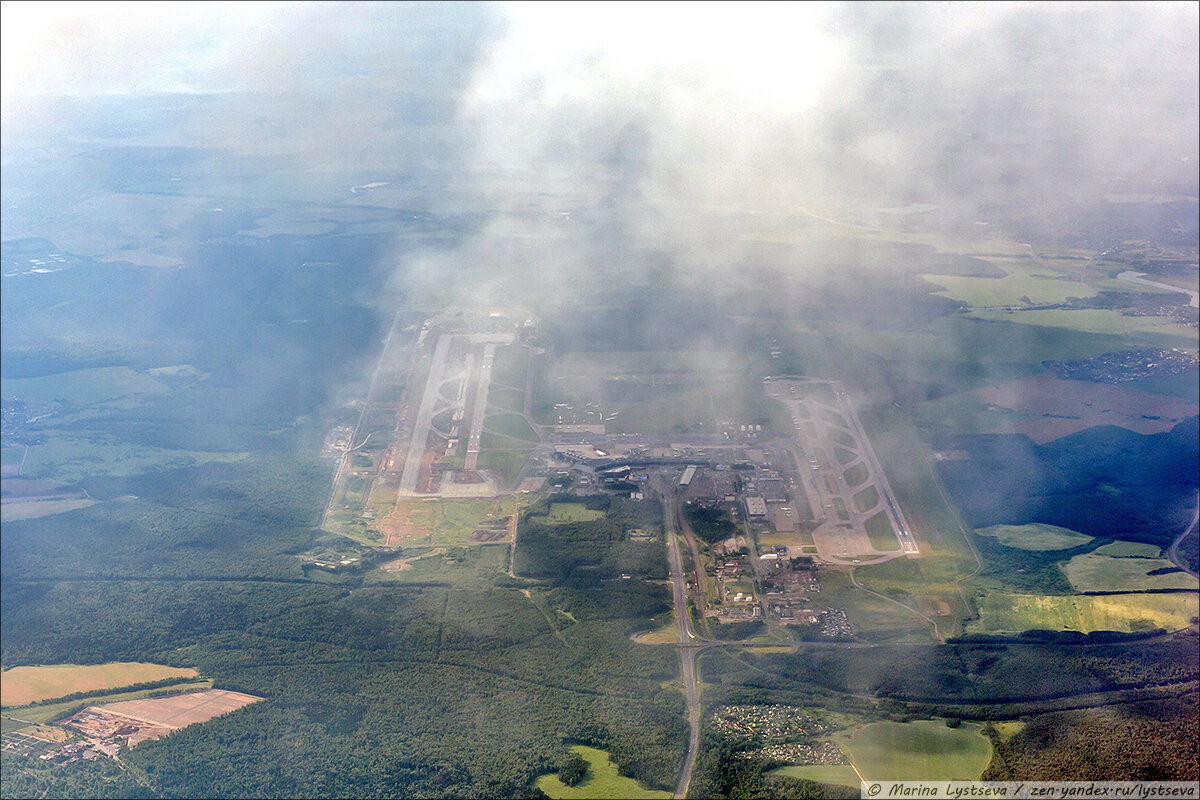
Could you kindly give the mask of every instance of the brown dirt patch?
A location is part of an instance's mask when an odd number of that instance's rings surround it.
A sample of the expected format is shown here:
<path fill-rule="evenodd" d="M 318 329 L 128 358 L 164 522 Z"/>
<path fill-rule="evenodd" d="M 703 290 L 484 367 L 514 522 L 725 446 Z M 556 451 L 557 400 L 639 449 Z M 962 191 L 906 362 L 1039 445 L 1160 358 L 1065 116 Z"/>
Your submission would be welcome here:
<path fill-rule="evenodd" d="M 470 543 L 485 543 L 498 541 L 507 538 L 510 531 L 506 528 L 488 530 L 484 529 L 475 529 L 469 536 Z"/>
<path fill-rule="evenodd" d="M 1015 422 L 1011 427 L 1012 432 L 1024 433 L 1040 444 L 1095 426 L 1114 425 L 1145 434 L 1168 431 L 1184 418 L 1200 413 L 1200 406 L 1184 400 L 1117 385 L 1060 379 L 1049 375 L 1041 375 L 1007 382 L 971 392 L 988 403 L 1032 416 Z"/>

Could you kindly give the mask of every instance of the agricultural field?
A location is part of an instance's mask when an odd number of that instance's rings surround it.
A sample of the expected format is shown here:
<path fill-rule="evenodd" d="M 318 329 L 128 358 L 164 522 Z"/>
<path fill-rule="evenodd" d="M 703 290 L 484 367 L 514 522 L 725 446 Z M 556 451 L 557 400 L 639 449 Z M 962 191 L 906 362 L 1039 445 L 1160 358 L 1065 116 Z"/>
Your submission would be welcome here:
<path fill-rule="evenodd" d="M 976 535 L 994 539 L 1004 546 L 1016 549 L 1032 551 L 1050 551 L 1070 549 L 1087 544 L 1092 538 L 1066 528 L 1039 523 L 1020 525 L 997 525 L 976 529 Z"/>
<path fill-rule="evenodd" d="M 1095 333 L 1122 337 L 1126 342 L 1126 350 L 1130 341 L 1155 347 L 1176 348 L 1190 352 L 1197 352 L 1196 332 L 1167 317 L 1127 316 L 1118 311 L 1105 309 L 1050 309 L 1013 312 L 997 311 L 973 311 L 968 318 L 993 322 L 1011 322 L 1044 328 L 1053 328 L 1085 333 Z"/>
<path fill-rule="evenodd" d="M 979 619 L 967 623 L 967 633 L 1018 633 L 1034 629 L 1087 632 L 1103 630 L 1130 633 L 1157 629 L 1176 630 L 1188 626 L 1200 613 L 1200 595 L 1192 593 L 1146 594 L 1129 593 L 1089 596 L 1065 596 L 992 593 L 976 600 Z"/>
<path fill-rule="evenodd" d="M 19 666 L 0 672 L 0 704 L 6 707 L 24 705 L 41 700 L 61 697 L 69 694 L 105 689 L 116 689 L 133 684 L 172 678 L 192 678 L 198 675 L 197 670 L 140 662 L 116 662 L 108 664 L 85 665 Z"/>
<path fill-rule="evenodd" d="M 142 689 L 144 690 L 125 691 L 117 690 L 108 694 L 90 697 L 84 700 L 74 700 L 56 703 L 15 708 L 4 712 L 26 722 L 35 723 L 51 723 L 71 713 L 82 705 L 93 705 L 111 702 L 119 702 L 144 699 L 153 693 L 163 691 L 163 689 Z M 170 690 L 204 690 L 212 688 L 212 679 L 198 678 L 169 686 Z"/>
<path fill-rule="evenodd" d="M 818 764 L 820 765 L 794 765 L 783 767 L 773 770 L 767 774 L 778 775 L 859 789 L 861 781 L 853 767 L 848 765 Z"/>
<path fill-rule="evenodd" d="M 665 800 L 672 796 L 671 792 L 646 788 L 633 779 L 619 775 L 616 765 L 612 763 L 606 751 L 584 746 L 577 745 L 570 748 L 589 762 L 589 774 L 575 787 L 564 785 L 555 774 L 542 775 L 535 782 L 535 787 L 554 800 L 602 800 L 608 798 L 627 798 L 631 800 Z"/>
<path fill-rule="evenodd" d="M 979 725 L 967 722 L 953 729 L 940 720 L 923 720 L 909 723 L 877 722 L 838 737 L 854 765 L 866 780 L 974 780 L 979 778 L 991 758 L 992 747 Z"/>
<path fill-rule="evenodd" d="M 1013 415 L 988 414 L 993 425 L 986 431 L 1024 433 L 1040 444 L 1098 425 L 1115 425 L 1145 434 L 1167 431 L 1186 418 L 1200 413 L 1200 407 L 1190 401 L 1129 387 L 1081 380 L 1063 380 L 1048 373 L 994 384 L 970 393 L 988 406 L 1011 410 Z M 986 432 L 964 430 L 960 432 Z"/>
<path fill-rule="evenodd" d="M 1119 557 L 1086 553 L 1074 557 L 1060 566 L 1074 589 L 1078 592 L 1145 591 L 1171 589 L 1200 590 L 1197 579 L 1178 569 L 1172 562 L 1162 558 L 1130 557 Z M 1172 571 L 1164 574 L 1152 575 L 1148 573 L 1163 569 Z"/>
<path fill-rule="evenodd" d="M 1007 273 L 1004 277 L 971 277 L 940 275 L 923 275 L 924 279 L 943 288 L 935 294 L 962 301 L 971 307 L 1018 306 L 1029 304 L 1063 304 L 1069 297 L 1092 297 L 1097 293 L 1079 282 L 1076 276 L 1066 274 L 1026 259 L 1006 259 L 1001 263 L 991 262 Z"/>
<path fill-rule="evenodd" d="M 0 504 L 0 521 L 7 522 L 43 517 L 67 512 L 94 505 L 95 501 L 84 498 L 70 499 L 32 500 L 21 502 L 11 502 Z"/>
<path fill-rule="evenodd" d="M 1098 548 L 1092 552 L 1093 554 L 1117 557 L 1146 558 L 1156 558 L 1163 552 L 1158 546 L 1146 543 L 1119 541 L 1115 541 Z"/>

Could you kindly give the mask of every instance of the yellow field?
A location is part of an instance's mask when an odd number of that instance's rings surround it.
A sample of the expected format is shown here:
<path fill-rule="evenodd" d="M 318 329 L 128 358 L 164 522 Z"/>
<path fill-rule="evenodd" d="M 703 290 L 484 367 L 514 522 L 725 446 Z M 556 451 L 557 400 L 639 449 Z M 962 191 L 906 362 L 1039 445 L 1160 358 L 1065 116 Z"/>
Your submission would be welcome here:
<path fill-rule="evenodd" d="M 41 700 L 60 697 L 77 692 L 119 688 L 133 684 L 178 677 L 197 677 L 197 671 L 189 668 L 179 668 L 140 662 L 122 662 L 99 665 L 64 665 L 15 667 L 0 673 L 0 704 L 7 707 L 23 705 Z"/>
<path fill-rule="evenodd" d="M 1105 630 L 1129 633 L 1156 629 L 1176 630 L 1188 626 L 1200 613 L 1200 596 L 1194 593 L 1122 594 L 1086 596 L 1061 596 L 994 593 L 977 600 L 979 619 L 967 624 L 967 632 L 994 633 L 1019 633 L 1030 629 L 1089 631 Z"/>
<path fill-rule="evenodd" d="M 0 506 L 0 522 L 10 522 L 48 516 L 75 510 L 93 505 L 95 501 L 90 499 L 79 498 L 75 499 L 48 500 L 6 503 Z"/>

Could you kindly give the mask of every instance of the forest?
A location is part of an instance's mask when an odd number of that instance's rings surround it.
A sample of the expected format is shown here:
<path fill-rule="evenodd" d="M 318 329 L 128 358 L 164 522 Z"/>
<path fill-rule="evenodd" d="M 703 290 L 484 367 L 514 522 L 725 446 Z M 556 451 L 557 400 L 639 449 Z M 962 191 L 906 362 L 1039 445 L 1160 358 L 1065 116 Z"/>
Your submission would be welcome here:
<path fill-rule="evenodd" d="M 527 796 L 533 777 L 556 769 L 571 742 L 606 748 L 623 772 L 653 786 L 672 786 L 686 735 L 681 694 L 663 684 L 678 676 L 675 652 L 636 645 L 627 637 L 670 606 L 665 588 L 639 578 L 666 575 L 660 505 L 614 499 L 604 520 L 555 526 L 528 522 L 529 548 L 523 562 L 538 580 L 508 578 L 506 546 L 455 548 L 392 580 L 372 571 L 305 579 L 297 557 L 320 533 L 300 523 L 319 514 L 311 487 L 328 477 L 317 467 L 266 458 L 249 464 L 214 464 L 111 484 L 112 495 L 136 490 L 143 502 L 106 501 L 86 510 L 4 526 L 2 637 L 5 664 L 140 660 L 195 667 L 224 687 L 267 698 L 247 709 L 139 746 L 123 758 L 143 773 L 148 786 L 137 790 L 99 765 L 52 771 L 5 756 L 3 795 L 52 794 L 202 796 Z M 554 549 L 575 533 L 588 536 L 564 570 L 552 569 Z M 70 535 L 82 524 L 93 533 L 88 543 Z M 631 529 L 647 533 L 648 540 L 629 540 Z"/>
<path fill-rule="evenodd" d="M 1194 508 L 1198 476 L 1195 466 L 1200 458 L 1200 417 L 1190 417 L 1163 434 L 1142 435 L 1116 426 L 1094 427 L 1040 446 L 1022 435 L 986 435 L 958 437 L 954 447 L 968 451 L 969 461 L 942 461 L 938 466 L 945 481 L 971 527 L 1038 522 L 1056 525 L 1089 535 L 1145 542 L 1165 547 L 1188 526 Z"/>

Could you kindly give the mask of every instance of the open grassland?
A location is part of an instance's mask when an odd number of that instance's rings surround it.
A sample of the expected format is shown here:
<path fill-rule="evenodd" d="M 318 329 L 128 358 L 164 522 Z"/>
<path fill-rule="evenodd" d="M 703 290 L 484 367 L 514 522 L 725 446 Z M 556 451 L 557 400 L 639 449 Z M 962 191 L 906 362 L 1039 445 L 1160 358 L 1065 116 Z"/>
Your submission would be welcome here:
<path fill-rule="evenodd" d="M 1161 549 L 1155 545 L 1137 542 L 1115 541 L 1097 548 L 1093 554 L 1117 557 L 1155 558 L 1160 555 Z"/>
<path fill-rule="evenodd" d="M 477 530 L 505 530 L 513 510 L 512 500 L 505 498 L 477 498 L 457 499 L 424 498 L 399 501 L 393 514 L 385 522 L 385 527 L 396 528 L 403 543 L 409 545 L 463 545 L 471 542 L 471 534 Z"/>
<path fill-rule="evenodd" d="M 975 534 L 997 540 L 1001 544 L 1011 548 L 1032 551 L 1049 551 L 1069 549 L 1081 546 L 1091 541 L 1091 537 L 1062 527 L 1039 523 L 1032 523 L 1023 525 L 997 525 L 976 529 Z"/>
<path fill-rule="evenodd" d="M 1176 571 L 1165 574 L 1151 575 L 1147 573 L 1162 569 L 1177 569 L 1171 561 L 1160 558 L 1117 557 L 1089 553 L 1076 556 L 1060 566 L 1074 589 L 1079 592 L 1160 590 L 1169 589 L 1200 590 L 1200 582 L 1183 571 Z"/>
<path fill-rule="evenodd" d="M 772 770 L 769 774 L 778 775 L 836 785 L 848 786 L 857 790 L 860 786 L 860 780 L 853 767 L 846 765 L 830 765 L 793 765 Z"/>
<path fill-rule="evenodd" d="M 931 633 L 930 625 L 915 612 L 901 607 L 890 601 L 853 587 L 845 573 L 826 569 L 821 576 L 822 600 L 831 606 L 845 608 L 855 633 L 870 635 L 875 632 L 886 632 L 890 634 L 906 630 L 913 640 L 928 641 Z M 878 591 L 874 586 L 868 583 L 871 589 Z"/>
<path fill-rule="evenodd" d="M 870 518 L 865 522 L 864 526 L 872 546 L 878 551 L 890 551 L 899 549 L 900 545 L 894 528 L 886 513 L 881 511 Z"/>
<path fill-rule="evenodd" d="M 497 413 L 488 415 L 485 420 L 485 438 L 489 433 L 528 442 L 537 442 L 537 436 L 523 416 L 511 413 Z M 483 446 L 486 450 L 487 444 L 483 442 Z"/>
<path fill-rule="evenodd" d="M 603 519 L 606 515 L 603 510 L 589 509 L 582 503 L 551 503 L 548 512 L 548 521 L 557 523 L 576 522 L 583 522 Z"/>
<path fill-rule="evenodd" d="M 478 464 L 479 469 L 490 469 L 502 475 L 502 486 L 512 486 L 532 452 L 532 448 L 522 448 L 523 449 L 500 450 L 502 449 L 485 450 L 479 455 Z"/>
<path fill-rule="evenodd" d="M 970 314 L 970 318 L 988 321 L 1005 321 L 1042 327 L 1067 329 L 1079 332 L 1105 334 L 1131 337 L 1134 341 L 1158 347 L 1173 348 L 1194 352 L 1198 350 L 1195 332 L 1168 317 L 1126 316 L 1117 311 L 1105 309 L 1051 309 L 1013 312 L 995 311 L 975 311 Z"/>
<path fill-rule="evenodd" d="M 555 774 L 543 775 L 536 780 L 535 786 L 554 800 L 588 800 L 592 798 L 627 798 L 631 800 L 650 800 L 671 798 L 671 792 L 646 788 L 633 779 L 621 776 L 605 751 L 589 747 L 576 745 L 570 748 L 590 763 L 588 773 L 580 783 L 573 787 L 563 784 Z"/>
<path fill-rule="evenodd" d="M 114 689 L 133 684 L 178 677 L 183 678 L 197 677 L 196 669 L 172 667 L 142 662 L 115 662 L 110 664 L 84 665 L 22 666 L 9 669 L 0 674 L 0 704 L 6 707 L 23 705 L 40 700 L 61 697 L 69 694 L 104 689 Z"/>
<path fill-rule="evenodd" d="M 1129 593 L 1087 596 L 1065 596 L 993 593 L 976 600 L 979 619 L 967 623 L 967 633 L 1017 633 L 1034 629 L 1087 632 L 1104 630 L 1130 633 L 1157 629 L 1176 630 L 1188 626 L 1200 613 L 1200 595 L 1192 593 L 1144 594 Z"/>
<path fill-rule="evenodd" d="M 992 748 L 990 741 L 982 734 L 980 725 L 965 723 L 956 728 L 950 728 L 942 721 L 924 720 L 910 723 L 878 722 L 853 731 L 842 738 L 843 749 L 847 750 L 853 763 L 867 780 L 975 780 L 980 776 L 991 758 Z"/>
<path fill-rule="evenodd" d="M 8 522 L 43 517 L 68 512 L 93 505 L 95 501 L 84 498 L 76 498 L 5 503 L 0 506 L 0 522 Z"/>
<path fill-rule="evenodd" d="M 5 467 L 16 467 L 20 465 L 25 452 L 23 447 L 4 447 L 0 449 L 0 466 Z"/>
<path fill-rule="evenodd" d="M 959 434 L 975 434 L 1014 430 L 1028 416 L 987 402 L 969 391 L 950 395 L 921 403 L 917 409 L 918 418 L 924 426 L 934 426 Z"/>
<path fill-rule="evenodd" d="M 525 395 L 523 391 L 499 386 L 493 381 L 489 388 L 487 401 L 489 408 L 519 413 L 523 411 Z"/>
<path fill-rule="evenodd" d="M 1000 278 L 935 275 L 922 275 L 924 279 L 944 288 L 936 294 L 962 301 L 971 307 L 1020 306 L 1027 304 L 1063 304 L 1069 297 L 1092 297 L 1096 293 L 1071 276 L 1025 259 L 1014 259 L 995 264 L 1008 274 Z"/>
<path fill-rule="evenodd" d="M 500 345 L 495 348 L 491 379 L 492 383 L 523 390 L 526 384 L 527 371 L 529 360 L 529 349 L 522 345 Z"/>
<path fill-rule="evenodd" d="M 866 482 L 869 477 L 868 468 L 864 462 L 860 462 L 845 471 L 843 477 L 846 483 L 852 488 L 857 487 Z"/>

